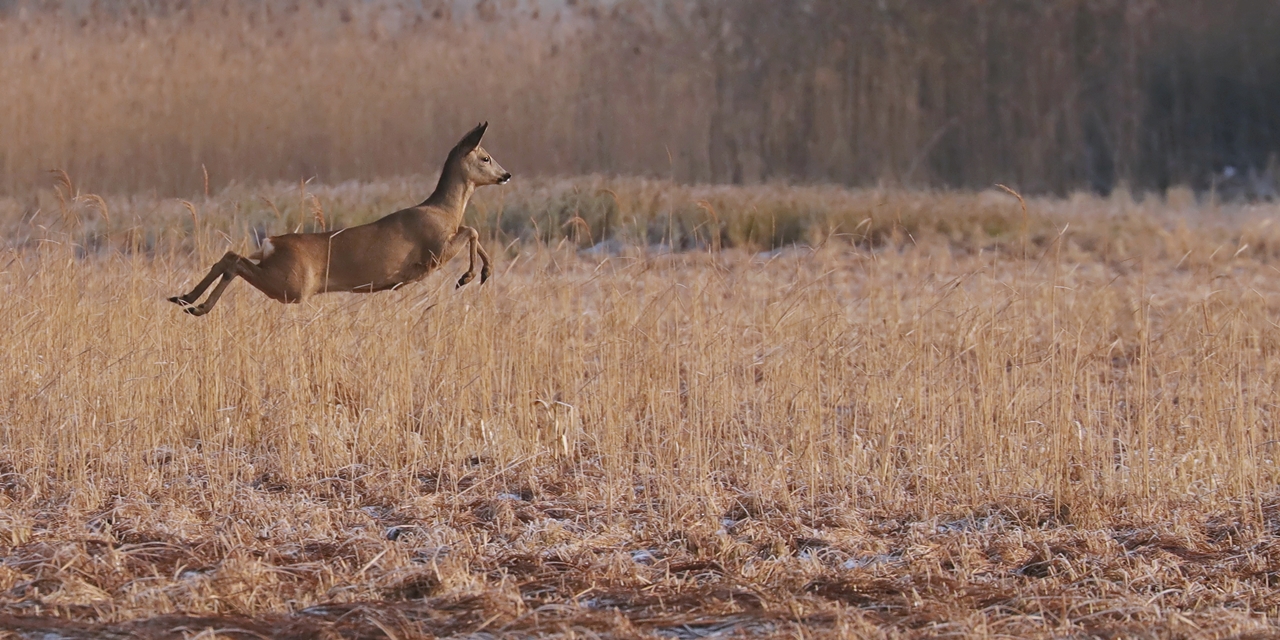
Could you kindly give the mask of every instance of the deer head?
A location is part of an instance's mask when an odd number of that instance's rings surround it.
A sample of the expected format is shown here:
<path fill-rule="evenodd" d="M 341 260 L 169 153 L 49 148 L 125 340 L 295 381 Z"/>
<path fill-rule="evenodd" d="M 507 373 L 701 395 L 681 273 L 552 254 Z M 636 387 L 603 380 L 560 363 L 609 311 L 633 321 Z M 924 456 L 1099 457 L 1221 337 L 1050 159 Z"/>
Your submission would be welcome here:
<path fill-rule="evenodd" d="M 513 177 L 494 160 L 490 154 L 480 146 L 480 142 L 487 128 L 487 122 L 483 122 L 464 136 L 451 151 L 446 164 L 445 173 L 455 172 L 457 176 L 476 186 L 504 184 Z"/>

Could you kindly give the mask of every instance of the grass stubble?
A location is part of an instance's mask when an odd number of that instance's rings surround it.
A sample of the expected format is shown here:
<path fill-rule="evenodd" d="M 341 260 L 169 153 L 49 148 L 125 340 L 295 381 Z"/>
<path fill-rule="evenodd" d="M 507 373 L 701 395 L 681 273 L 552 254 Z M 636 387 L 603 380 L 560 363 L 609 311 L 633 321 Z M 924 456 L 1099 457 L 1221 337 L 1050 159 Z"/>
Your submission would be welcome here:
<path fill-rule="evenodd" d="M 210 317 L 193 320 L 168 303 L 227 248 L 248 249 L 256 230 L 357 223 L 412 200 L 414 180 L 225 190 L 190 203 L 146 197 L 79 198 L 69 179 L 28 201 L 0 201 L 6 246 L 0 279 L 0 575 L 0 637 L 87 637 L 130 632 L 142 637 L 397 637 L 514 635 L 695 637 L 712 633 L 847 637 L 1003 636 L 1260 637 L 1277 632 L 1280 506 L 1275 477 L 1280 234 L 1269 223 L 1275 207 L 1204 207 L 1187 198 L 1032 200 L 1027 215 L 1005 194 L 918 194 L 797 187 L 686 187 L 638 179 L 536 180 L 479 198 L 471 214 L 498 259 L 494 280 L 454 292 L 449 274 L 383 295 L 330 294 L 298 307 L 275 304 L 239 282 Z"/>

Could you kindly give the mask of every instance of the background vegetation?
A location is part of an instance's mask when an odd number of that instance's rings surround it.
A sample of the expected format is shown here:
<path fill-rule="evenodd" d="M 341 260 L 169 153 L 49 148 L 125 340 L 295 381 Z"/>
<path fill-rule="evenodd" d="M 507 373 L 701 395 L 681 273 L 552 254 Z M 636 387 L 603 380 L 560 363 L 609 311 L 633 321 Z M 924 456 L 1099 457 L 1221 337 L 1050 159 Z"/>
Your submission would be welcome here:
<path fill-rule="evenodd" d="M 494 122 L 490 144 L 517 175 L 637 174 L 688 182 L 806 181 L 984 188 L 998 181 L 1032 192 L 1106 191 L 1123 182 L 1140 191 L 1182 184 L 1205 189 L 1228 167 L 1275 181 L 1272 153 L 1280 146 L 1280 118 L 1271 107 L 1280 96 L 1280 7 L 1264 0 L 1094 0 L 985 2 L 912 0 L 775 2 L 702 0 L 536 3 L 243 2 L 219 1 L 135 3 L 8 3 L 0 14 L 0 191 L 19 194 L 43 184 L 42 170 L 65 168 L 96 192 L 190 195 L 204 189 L 204 167 L 214 188 L 236 181 L 369 178 L 432 172 L 439 154 L 476 120 Z"/>

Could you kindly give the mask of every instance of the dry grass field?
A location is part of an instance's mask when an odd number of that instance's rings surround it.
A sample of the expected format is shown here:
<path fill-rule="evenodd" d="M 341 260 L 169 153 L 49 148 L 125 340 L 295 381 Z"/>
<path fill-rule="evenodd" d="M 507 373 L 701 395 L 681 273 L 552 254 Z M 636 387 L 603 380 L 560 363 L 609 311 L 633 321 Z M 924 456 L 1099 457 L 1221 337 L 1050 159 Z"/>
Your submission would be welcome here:
<path fill-rule="evenodd" d="M 1027 215 L 1007 193 L 908 193 L 812 187 L 687 187 L 639 179 L 526 180 L 481 192 L 470 214 L 498 263 L 489 284 L 452 289 L 460 265 L 396 293 L 324 295 L 305 305 L 278 305 L 239 281 L 210 316 L 192 319 L 164 299 L 187 288 L 227 248 L 250 249 L 255 231 L 354 224 L 418 200 L 430 185 L 416 180 L 227 189 L 189 203 L 147 196 L 92 198 L 63 182 L 23 200 L 0 200 L 0 355 L 0 638 L 623 637 L 1266 637 L 1280 632 L 1280 494 L 1276 493 L 1280 394 L 1280 239 L 1275 206 L 1221 207 L 1188 197 L 1030 200 Z"/>
<path fill-rule="evenodd" d="M 0 634 L 0 640 L 105 638 L 872 637 L 1262 638 L 1280 636 L 1280 224 L 1280 205 L 1220 204 L 1225 169 L 1275 185 L 1276 4 L 1258 0 L 1024 3 L 820 0 L 795 8 L 767 0 L 594 2 L 245 0 L 140 3 L 0 0 Z M 228 248 L 248 253 L 263 234 L 351 226 L 422 200 L 446 148 L 480 118 L 495 123 L 486 143 L 518 181 L 479 192 L 468 215 L 497 263 L 490 282 L 453 289 L 462 262 L 398 292 L 323 295 L 303 305 L 279 305 L 239 281 L 210 315 L 193 319 L 165 299 L 188 290 Z M 912 191 L 930 184 L 983 188 L 998 178 L 1044 194 L 1085 186 L 1110 194 L 1020 200 L 1003 191 Z M 1177 183 L 1204 187 L 1136 199 L 1124 184 L 1155 192 Z M 782 186 L 807 181 L 874 187 Z"/>

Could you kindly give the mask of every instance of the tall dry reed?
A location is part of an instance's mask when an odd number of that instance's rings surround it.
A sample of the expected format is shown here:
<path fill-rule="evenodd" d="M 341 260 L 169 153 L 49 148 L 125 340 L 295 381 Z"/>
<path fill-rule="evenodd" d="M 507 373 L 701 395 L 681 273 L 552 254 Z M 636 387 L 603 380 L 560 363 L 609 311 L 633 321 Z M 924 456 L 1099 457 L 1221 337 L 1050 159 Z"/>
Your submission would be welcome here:
<path fill-rule="evenodd" d="M 1107 191 L 1122 184 L 1159 191 L 1181 183 L 1208 189 L 1227 166 L 1275 177 L 1276 123 L 1270 105 L 1280 86 L 1274 31 L 1280 12 L 1263 0 L 1200 2 L 1061 2 L 1049 4 L 961 2 L 811 2 L 801 12 L 771 1 L 480 4 L 480 10 L 372 2 L 242 2 L 227 0 L 176 5 L 99 4 L 59 10 L 22 5 L 0 14 L 0 190 L 26 194 L 43 185 L 43 170 L 64 167 L 96 192 L 189 195 L 203 192 L 206 171 L 214 189 L 233 182 L 369 179 L 433 172 L 450 143 L 480 119 L 494 122 L 489 144 L 518 176 L 620 173 L 691 182 L 825 181 L 853 185 L 889 184 L 985 187 L 1000 181 L 1034 192 Z"/>
<path fill-rule="evenodd" d="M 1271 404 L 1275 401 L 1272 253 L 1277 241 L 1268 224 L 1207 226 L 1123 201 L 1034 202 L 1035 219 L 1025 219 L 1008 196 L 910 196 L 870 193 L 868 209 L 887 230 L 878 244 L 855 244 L 862 236 L 827 232 L 818 248 L 655 255 L 666 248 L 600 248 L 578 255 L 573 243 L 515 239 L 500 247 L 496 281 L 449 294 L 447 276 L 388 295 L 327 295 L 305 306 L 279 306 L 240 282 L 212 317 L 194 321 L 163 300 L 195 279 L 226 248 L 246 249 L 250 224 L 223 233 L 218 213 L 240 210 L 239 203 L 214 200 L 187 208 L 152 200 L 70 202 L 62 216 L 79 224 L 118 225 L 115 231 L 84 235 L 35 229 L 28 241 L 8 249 L 0 314 L 11 329 L 2 340 L 9 361 L 0 384 L 10 399 L 0 433 L 6 453 L 38 491 L 57 493 L 87 482 L 129 483 L 153 473 L 149 452 L 178 449 L 196 460 L 237 462 L 207 472 L 230 483 L 269 469 L 291 478 L 357 463 L 391 470 L 458 464 L 479 454 L 510 462 L 541 457 L 597 459 L 619 489 L 645 477 L 662 504 L 678 505 L 708 486 L 726 484 L 792 504 L 830 494 L 857 496 L 871 504 L 974 505 L 1007 496 L 1050 495 L 1083 516 L 1123 507 L 1151 509 L 1190 498 L 1212 501 L 1257 497 L 1273 484 Z M 194 243 L 149 222 L 155 210 L 195 222 Z M 329 212 L 363 204 L 353 190 L 330 193 Z M 969 219 L 972 227 L 956 236 L 937 228 Z M 859 201 L 859 193 L 827 193 L 827 199 Z M 779 191 L 773 199 L 806 198 L 805 192 Z M 623 195 L 645 183 L 610 184 Z M 974 215 L 985 206 L 1008 217 Z M 762 198 L 751 190 L 725 196 Z"/>

